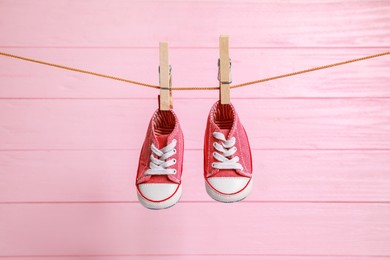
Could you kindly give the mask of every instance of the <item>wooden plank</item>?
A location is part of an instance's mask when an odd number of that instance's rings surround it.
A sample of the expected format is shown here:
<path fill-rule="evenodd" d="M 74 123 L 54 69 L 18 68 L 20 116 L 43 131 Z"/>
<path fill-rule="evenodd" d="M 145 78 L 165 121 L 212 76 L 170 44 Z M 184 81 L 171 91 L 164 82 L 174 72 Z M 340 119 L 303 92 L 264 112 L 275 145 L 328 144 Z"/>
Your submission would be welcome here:
<path fill-rule="evenodd" d="M 0 46 L 81 46 L 86 47 L 109 46 L 121 47 L 126 46 L 155 46 L 160 41 L 167 41 L 173 46 L 205 47 L 218 46 L 218 35 L 229 32 L 233 46 L 245 47 L 274 46 L 280 47 L 325 46 L 389 46 L 390 38 L 390 5 L 388 1 L 323 1 L 319 2 L 305 1 L 231 1 L 224 3 L 217 1 L 170 1 L 162 3 L 157 1 L 116 1 L 109 4 L 104 0 L 96 1 L 42 1 L 38 2 L 20 1 L 2 1 L 2 7 L 0 11 L 1 23 L 1 31 Z"/>
<path fill-rule="evenodd" d="M 174 254 L 228 254 L 303 255 L 390 256 L 390 241 L 389 228 L 390 208 L 388 204 L 282 204 L 258 203 L 254 205 L 242 204 L 200 204 L 192 203 L 178 205 L 166 211 L 150 211 L 137 204 L 80 204 L 0 205 L 0 254 L 4 256 L 15 255 L 81 255 L 140 254 L 155 255 Z"/>
<path fill-rule="evenodd" d="M 154 99 L 158 94 L 158 90 L 133 85 L 111 80 L 26 62 L 0 56 L 0 98 L 147 98 Z M 280 98 L 303 97 L 307 98 L 320 97 L 390 97 L 390 90 L 388 86 L 390 61 L 387 56 L 325 70 L 231 90 L 231 98 Z M 156 44 L 156 48 L 147 49 L 143 48 L 88 48 L 77 49 L 71 48 L 39 49 L 29 48 L 25 49 L 9 48 L 3 50 L 11 53 L 69 66 L 148 83 L 158 85 L 158 49 Z M 271 77 L 283 74 L 382 52 L 387 49 L 381 48 L 298 49 L 294 48 L 240 49 L 231 48 L 230 53 L 232 60 L 232 85 L 263 78 Z M 170 49 L 170 61 L 173 67 L 173 87 L 218 86 L 217 72 L 218 49 L 197 48 L 193 49 Z M 218 91 L 174 91 L 174 98 L 199 98 L 218 99 Z M 199 77 L 193 77 L 194 73 Z"/>
<path fill-rule="evenodd" d="M 389 59 L 386 57 L 231 91 L 233 101 L 248 132 L 254 152 L 256 175 L 255 187 L 250 197 L 242 203 L 226 205 L 211 201 L 204 191 L 202 176 L 202 145 L 205 121 L 210 106 L 218 96 L 218 92 L 174 92 L 179 101 L 175 107 L 186 135 L 185 186 L 182 203 L 166 211 L 155 212 L 147 211 L 137 203 L 133 180 L 139 151 L 149 118 L 155 108 L 157 91 L 1 57 L 0 65 L 0 259 L 114 259 L 227 259 L 314 260 L 390 259 L 390 174 L 390 130 Z M 0 5 L 0 48 L 6 51 L 158 85 L 157 61 L 159 41 L 168 41 L 172 47 L 175 86 L 216 86 L 217 36 L 222 33 L 230 33 L 234 84 L 345 60 L 388 50 L 390 37 L 390 3 L 386 1 L 281 1 L 163 1 L 77 1 L 73 0 L 45 1 L 5 0 Z M 193 78 L 194 72 L 202 77 Z"/>
<path fill-rule="evenodd" d="M 131 255 L 113 256 L 111 255 L 99 256 L 40 256 L 36 257 L 32 256 L 28 257 L 14 257 L 16 256 L 8 257 L 1 257 L 2 260 L 36 260 L 37 258 L 45 260 L 75 260 L 73 259 L 82 260 L 107 260 L 108 258 L 111 260 L 180 260 L 196 260 L 200 259 L 215 260 L 236 260 L 237 258 L 241 259 L 250 260 L 315 260 L 357 260 L 355 259 L 364 260 L 386 260 L 390 259 L 390 257 L 352 256 L 315 256 L 311 255 L 303 256 L 298 256 L 284 255 L 286 256 L 254 255 L 243 254 L 237 255 L 213 255 L 204 254 L 200 255 L 151 255 L 147 256 L 143 255 Z"/>
<path fill-rule="evenodd" d="M 117 202 L 130 203 L 138 201 L 134 184 L 139 155 L 139 151 L 15 151 L 15 152 L 0 152 L 0 203 L 79 202 Z M 254 187 L 250 195 L 244 202 L 308 202 L 390 202 L 390 151 L 254 151 L 253 156 L 254 160 L 255 178 Z M 180 202 L 212 202 L 211 198 L 205 192 L 203 176 L 203 151 L 186 151 L 184 159 L 184 170 L 183 179 L 184 191 Z"/>
<path fill-rule="evenodd" d="M 390 99 L 311 99 L 261 100 L 251 100 L 233 100 L 242 122 L 245 126 L 253 149 L 388 149 L 390 145 L 388 134 L 390 130 Z M 150 116 L 157 107 L 156 100 L 0 100 L 1 111 L 0 118 L 0 141 L 2 150 L 29 149 L 137 149 L 141 147 Z M 210 108 L 215 100 L 198 100 L 191 102 L 183 99 L 177 101 L 175 107 L 185 135 L 187 149 L 203 149 L 204 126 Z"/>

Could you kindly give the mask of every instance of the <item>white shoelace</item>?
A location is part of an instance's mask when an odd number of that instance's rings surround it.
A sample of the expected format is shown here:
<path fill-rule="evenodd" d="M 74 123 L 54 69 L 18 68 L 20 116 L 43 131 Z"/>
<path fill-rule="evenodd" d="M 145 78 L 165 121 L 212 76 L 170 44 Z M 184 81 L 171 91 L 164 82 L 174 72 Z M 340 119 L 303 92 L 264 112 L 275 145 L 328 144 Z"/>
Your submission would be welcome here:
<path fill-rule="evenodd" d="M 221 153 L 215 152 L 213 153 L 213 157 L 220 162 L 216 162 L 212 163 L 212 167 L 218 169 L 237 169 L 242 170 L 243 168 L 242 166 L 239 162 L 238 164 L 239 158 L 238 156 L 234 156 L 233 158 L 229 159 L 226 157 L 230 157 L 234 155 L 237 150 L 238 149 L 234 146 L 236 141 L 235 136 L 228 140 L 227 141 L 223 133 L 218 132 L 214 132 L 213 135 L 215 139 L 222 141 L 222 145 L 217 142 L 213 142 L 213 147 L 218 151 Z"/>
<path fill-rule="evenodd" d="M 152 153 L 150 157 L 151 161 L 149 167 L 149 169 L 144 173 L 147 175 L 163 175 L 176 174 L 176 169 L 171 169 L 167 167 L 169 167 L 175 164 L 176 164 L 176 159 L 166 160 L 169 159 L 172 155 L 176 154 L 176 150 L 175 147 L 177 143 L 176 139 L 173 139 L 171 143 L 163 148 L 159 149 L 152 143 L 151 147 Z M 154 157 L 155 154 L 158 158 Z"/>

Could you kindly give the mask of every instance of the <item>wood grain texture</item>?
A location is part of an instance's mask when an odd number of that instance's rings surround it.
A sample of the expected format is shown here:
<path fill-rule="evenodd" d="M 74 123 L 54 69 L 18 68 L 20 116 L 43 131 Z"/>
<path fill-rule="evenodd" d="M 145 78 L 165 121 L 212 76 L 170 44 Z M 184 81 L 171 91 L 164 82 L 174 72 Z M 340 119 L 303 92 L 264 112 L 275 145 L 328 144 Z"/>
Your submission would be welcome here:
<path fill-rule="evenodd" d="M 231 37 L 231 47 L 302 47 L 323 46 L 328 47 L 346 46 L 350 47 L 369 46 L 389 46 L 390 36 L 390 5 L 388 1 L 280 1 L 163 1 L 81 1 L 29 1 L 25 0 L 11 1 L 3 0 L 0 13 L 2 28 L 0 46 L 62 46 L 95 47 L 99 46 L 132 47 L 137 46 L 150 47 L 161 41 L 168 41 L 172 46 L 205 47 L 218 46 L 218 35 L 228 33 Z"/>
<path fill-rule="evenodd" d="M 212 201 L 204 191 L 202 175 L 202 145 L 206 117 L 212 104 L 218 97 L 218 92 L 174 92 L 175 108 L 183 127 L 186 144 L 184 182 L 185 186 L 182 202 L 167 211 L 148 211 L 136 202 L 134 177 L 139 151 L 150 116 L 157 107 L 158 91 L 6 58 L 0 56 L 0 260 L 73 259 L 82 260 L 177 259 L 362 260 L 390 260 L 390 87 L 389 58 L 384 57 L 231 91 L 233 101 L 247 130 L 253 150 L 256 181 L 252 194 L 242 203 L 225 205 Z M 0 0 L 0 47 L 3 51 L 158 85 L 158 41 L 169 41 L 174 86 L 217 86 L 218 35 L 230 34 L 233 80 L 234 84 L 387 51 L 390 46 L 390 1 L 293 0 L 289 1 L 219 1 L 149 1 L 62 0 L 54 1 Z"/>
<path fill-rule="evenodd" d="M 137 204 L 52 204 L 30 205 L 0 205 L 0 214 L 2 218 L 0 225 L 0 251 L 2 256 L 15 255 L 68 255 L 147 254 L 232 254 L 294 255 L 298 253 L 302 255 L 355 255 L 390 256 L 390 236 L 389 232 L 390 204 L 384 204 L 252 204 L 194 204 L 180 204 L 166 211 L 150 211 Z M 239 222 L 231 215 L 233 211 L 238 212 L 241 217 Z"/>
<path fill-rule="evenodd" d="M 83 256 L 79 255 L 69 256 L 21 256 L 4 257 L 0 256 L 0 259 L 5 260 L 24 260 L 49 259 L 58 258 L 62 260 L 133 260 L 199 260 L 197 259 L 205 260 L 203 259 L 212 260 L 235 260 L 238 258 L 242 259 L 255 260 L 325 260 L 373 260 L 371 259 L 379 260 L 386 260 L 390 259 L 390 257 L 357 256 L 328 256 L 308 255 L 294 256 L 290 255 L 286 256 L 264 255 L 255 254 L 253 255 L 244 254 L 228 255 L 196 254 L 198 255 L 175 255 L 169 254 L 167 255 L 121 255 L 119 256 L 115 255 L 93 256 Z"/>
<path fill-rule="evenodd" d="M 387 56 L 320 71 L 231 90 L 231 98 L 313 98 L 390 97 L 390 60 Z M 1 83 L 0 98 L 127 98 L 131 99 L 144 98 L 155 98 L 158 94 L 158 90 L 128 84 L 26 62 L 0 56 L 0 79 Z M 46 49 L 26 48 L 8 48 L 3 50 L 8 52 L 42 60 L 152 84 L 158 85 L 158 45 L 156 41 L 155 48 L 53 48 Z M 262 78 L 270 77 L 318 66 L 329 64 L 385 51 L 385 48 L 346 48 L 334 49 L 276 48 L 258 49 L 230 49 L 232 61 L 232 75 L 233 85 Z M 170 48 L 169 56 L 172 69 L 174 87 L 218 86 L 217 73 L 218 48 L 208 49 L 203 48 L 183 49 L 174 49 Z M 215 99 L 219 97 L 217 91 L 173 91 L 173 99 L 190 98 Z"/>
<path fill-rule="evenodd" d="M 255 176 L 254 188 L 249 197 L 241 203 L 264 202 L 351 202 L 390 202 L 390 151 L 258 151 L 253 152 Z M 114 202 L 132 203 L 137 201 L 134 179 L 139 155 L 139 151 L 15 151 L 13 152 L 0 152 L 0 203 L 22 203 L 59 202 L 63 203 L 94 202 Z M 184 190 L 181 203 L 204 202 L 212 202 L 211 198 L 206 194 L 203 177 L 203 151 L 186 151 L 185 155 L 183 180 Z"/>
<path fill-rule="evenodd" d="M 1 112 L 0 144 L 2 150 L 89 149 L 137 149 L 141 147 L 149 119 L 157 106 L 157 100 L 146 100 L 9 100 L 0 100 Z M 388 149 L 390 144 L 389 134 L 390 128 L 390 99 L 332 99 L 308 100 L 304 99 L 280 100 L 232 100 L 246 129 L 253 149 Z M 175 107 L 185 135 L 185 144 L 187 149 L 202 149 L 206 119 L 210 108 L 215 100 L 176 100 Z"/>

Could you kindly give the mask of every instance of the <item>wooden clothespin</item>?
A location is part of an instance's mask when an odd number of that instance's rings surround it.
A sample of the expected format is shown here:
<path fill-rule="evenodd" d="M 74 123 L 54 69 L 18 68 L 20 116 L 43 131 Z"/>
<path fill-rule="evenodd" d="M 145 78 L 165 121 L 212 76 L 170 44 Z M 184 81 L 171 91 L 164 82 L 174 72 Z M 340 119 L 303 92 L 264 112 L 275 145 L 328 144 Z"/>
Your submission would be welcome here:
<path fill-rule="evenodd" d="M 218 63 L 219 71 L 218 75 L 218 79 L 220 83 L 220 100 L 221 104 L 230 104 L 230 85 L 232 81 L 231 76 L 231 61 L 229 57 L 229 36 L 225 35 L 221 35 L 219 41 L 220 59 L 219 57 Z"/>
<path fill-rule="evenodd" d="M 171 66 L 169 65 L 168 54 L 168 43 L 164 42 L 160 42 L 159 49 L 160 53 L 159 74 L 160 89 L 159 102 L 159 109 L 165 111 L 172 109 L 172 90 L 171 92 L 172 83 Z"/>

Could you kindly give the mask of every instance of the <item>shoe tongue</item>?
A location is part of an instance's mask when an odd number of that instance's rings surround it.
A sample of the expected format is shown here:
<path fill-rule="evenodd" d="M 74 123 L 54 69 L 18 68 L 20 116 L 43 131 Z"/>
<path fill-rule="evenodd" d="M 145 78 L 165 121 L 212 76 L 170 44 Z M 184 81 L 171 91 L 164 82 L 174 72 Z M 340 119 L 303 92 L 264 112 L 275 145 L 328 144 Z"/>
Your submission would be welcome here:
<path fill-rule="evenodd" d="M 241 176 L 237 174 L 235 170 L 231 169 L 222 169 L 224 170 L 220 170 L 213 176 L 216 177 L 239 177 Z M 223 134 L 228 141 L 228 136 L 230 132 L 230 129 L 222 129 L 218 130 Z"/>
<path fill-rule="evenodd" d="M 156 138 L 158 142 L 158 147 L 159 145 L 158 149 L 162 149 L 163 147 L 167 146 L 167 140 L 169 135 L 167 134 L 165 135 L 160 135 L 156 136 Z"/>
<path fill-rule="evenodd" d="M 150 175 L 150 181 L 154 183 L 163 183 L 170 182 L 168 175 Z M 169 135 L 170 134 L 166 134 L 164 135 L 156 135 L 157 144 L 157 148 L 160 149 L 165 148 L 163 147 L 167 146 L 167 142 Z"/>
<path fill-rule="evenodd" d="M 230 132 L 230 129 L 220 129 L 220 131 L 223 135 L 224 133 L 225 138 L 228 139 L 228 136 Z"/>

